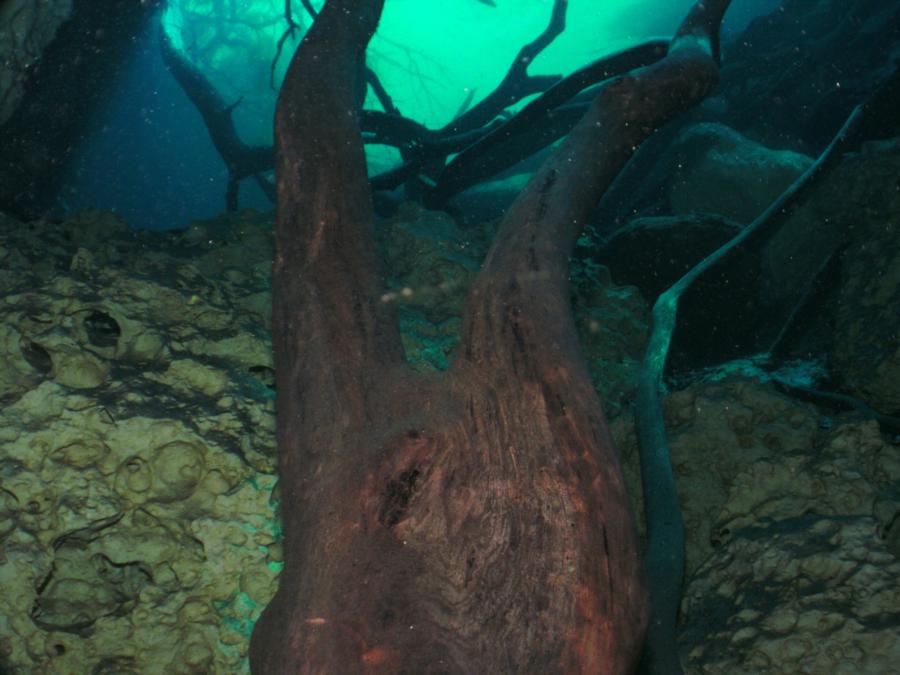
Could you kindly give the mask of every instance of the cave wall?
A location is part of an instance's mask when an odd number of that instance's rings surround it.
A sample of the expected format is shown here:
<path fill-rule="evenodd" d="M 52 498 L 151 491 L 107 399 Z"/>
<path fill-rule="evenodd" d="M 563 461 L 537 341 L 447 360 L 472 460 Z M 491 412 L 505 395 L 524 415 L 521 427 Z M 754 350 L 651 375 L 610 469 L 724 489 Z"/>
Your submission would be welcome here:
<path fill-rule="evenodd" d="M 0 135 L 5 141 L 0 148 L 0 209 L 24 219 L 40 217 L 51 211 L 62 170 L 85 134 L 93 114 L 109 95 L 140 33 L 161 4 L 161 0 L 7 0 L 0 10 Z"/>
<path fill-rule="evenodd" d="M 725 45 L 719 100 L 725 107 L 721 120 L 757 141 L 774 148 L 787 148 L 815 155 L 824 148 L 843 123 L 850 111 L 893 71 L 900 57 L 900 0 L 784 0 L 777 10 L 752 22 L 740 38 Z"/>
<path fill-rule="evenodd" d="M 53 39 L 60 25 L 71 16 L 72 0 L 8 0 L 0 6 L 0 126 L 8 120 L 22 100 L 27 69 L 38 62 L 43 51 Z"/>

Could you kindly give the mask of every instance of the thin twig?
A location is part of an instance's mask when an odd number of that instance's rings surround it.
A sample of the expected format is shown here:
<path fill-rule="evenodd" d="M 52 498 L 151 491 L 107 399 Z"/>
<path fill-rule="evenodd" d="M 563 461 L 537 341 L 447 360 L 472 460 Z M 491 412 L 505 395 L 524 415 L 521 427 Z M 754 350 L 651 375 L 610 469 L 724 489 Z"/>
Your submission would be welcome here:
<path fill-rule="evenodd" d="M 285 0 L 284 18 L 288 26 L 281 35 L 277 43 L 276 52 L 272 60 L 270 68 L 270 88 L 275 92 L 275 70 L 283 49 L 284 44 L 288 38 L 293 39 L 296 31 L 303 28 L 293 20 L 291 0 Z M 314 19 L 316 15 L 309 4 L 309 0 L 302 0 L 304 5 L 311 14 Z"/>

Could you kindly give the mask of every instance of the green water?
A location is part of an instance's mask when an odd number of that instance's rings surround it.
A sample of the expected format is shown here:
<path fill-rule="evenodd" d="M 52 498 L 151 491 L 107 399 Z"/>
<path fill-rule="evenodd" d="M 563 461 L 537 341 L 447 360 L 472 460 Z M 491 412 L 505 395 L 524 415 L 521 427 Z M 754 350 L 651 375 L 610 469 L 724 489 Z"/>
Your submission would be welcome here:
<path fill-rule="evenodd" d="M 414 0 L 387 0 L 380 27 L 370 46 L 368 59 L 403 114 L 436 129 L 453 119 L 469 97 L 473 105 L 499 84 L 520 48 L 538 36 L 547 25 L 553 4 L 552 0 L 495 0 L 495 7 L 476 0 L 456 0 L 421 2 Z M 276 43 L 286 29 L 283 0 L 252 0 L 244 3 L 225 0 L 171 0 L 163 22 L 166 30 L 229 101 L 243 98 L 234 115 L 240 132 L 247 143 L 271 143 L 275 90 L 267 86 Z M 529 74 L 565 74 L 606 53 L 651 36 L 671 34 L 691 0 L 669 0 L 654 3 L 651 11 L 646 0 L 569 0 L 566 30 L 530 65 Z M 302 29 L 286 40 L 273 77 L 277 88 L 299 39 L 312 22 L 299 1 L 294 1 L 293 16 Z M 395 150 L 370 148 L 370 159 L 378 166 L 395 160 Z M 370 90 L 367 107 L 380 109 Z"/>

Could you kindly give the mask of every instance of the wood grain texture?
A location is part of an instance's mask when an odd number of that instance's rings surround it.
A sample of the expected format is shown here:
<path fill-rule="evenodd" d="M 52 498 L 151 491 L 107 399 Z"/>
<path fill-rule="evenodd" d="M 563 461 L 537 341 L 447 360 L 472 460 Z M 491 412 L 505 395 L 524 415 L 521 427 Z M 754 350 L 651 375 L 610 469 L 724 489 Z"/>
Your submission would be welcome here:
<path fill-rule="evenodd" d="M 359 127 L 358 85 L 365 76 L 363 54 L 380 15 L 383 0 L 329 0 L 296 54 L 283 86 L 276 118 L 278 204 L 273 317 L 278 396 L 278 434 L 285 561 L 278 592 L 257 623 L 250 647 L 254 673 L 565 673 L 618 674 L 632 671 L 639 656 L 649 613 L 635 528 L 613 443 L 576 336 L 567 287 L 568 259 L 589 212 L 641 139 L 711 88 L 717 70 L 708 45 L 689 30 L 679 34 L 664 60 L 609 83 L 569 137 L 512 205 L 466 303 L 459 349 L 447 374 L 418 376 L 406 365 L 395 321 L 382 296 L 372 231 L 372 210 Z"/>

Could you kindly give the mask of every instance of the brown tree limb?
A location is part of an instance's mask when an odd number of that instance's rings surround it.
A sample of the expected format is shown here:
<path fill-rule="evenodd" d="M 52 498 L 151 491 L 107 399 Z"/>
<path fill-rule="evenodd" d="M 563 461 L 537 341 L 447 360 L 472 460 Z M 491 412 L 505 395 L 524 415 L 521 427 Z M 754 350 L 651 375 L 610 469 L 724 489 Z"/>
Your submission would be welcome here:
<path fill-rule="evenodd" d="M 331 0 L 322 11 L 298 50 L 281 90 L 276 117 L 277 190 L 279 195 L 276 232 L 279 249 L 273 273 L 283 295 L 293 298 L 300 278 L 310 285 L 305 291 L 306 317 L 283 317 L 291 326 L 290 336 L 302 335 L 303 353 L 331 354 L 336 347 L 348 351 L 320 361 L 335 364 L 324 381 L 311 382 L 320 400 L 331 390 L 344 395 L 359 372 L 367 372 L 374 363 L 397 364 L 403 359 L 398 334 L 378 293 L 379 283 L 371 229 L 372 213 L 359 120 L 357 90 L 347 91 L 348 83 L 356 87 L 363 77 L 362 55 L 380 14 L 381 0 Z M 296 64 L 311 61 L 321 65 L 301 73 Z M 352 298 L 351 316 L 342 312 L 347 298 Z M 290 264 L 289 278 L 280 272 Z M 344 11 L 353 17 L 342 21 Z M 303 324 L 314 323 L 304 331 Z M 344 260 L 339 269 L 334 264 Z"/>
<path fill-rule="evenodd" d="M 381 104 L 385 112 L 391 115 L 400 116 L 401 114 L 399 110 L 394 103 L 393 100 L 373 69 L 366 67 L 366 78 L 380 104 Z"/>
<path fill-rule="evenodd" d="M 238 189 L 240 181 L 273 168 L 274 159 L 271 146 L 253 146 L 245 144 L 240 138 L 235 127 L 232 114 L 239 101 L 228 106 L 202 73 L 187 60 L 173 45 L 165 30 L 160 29 L 160 45 L 164 63 L 185 93 L 200 113 L 214 146 L 226 165 L 228 172 L 228 181 L 226 193 L 226 207 L 230 212 L 238 208 Z"/>
<path fill-rule="evenodd" d="M 480 288 L 483 283 L 496 284 L 499 270 L 513 277 L 502 283 L 532 281 L 536 276 L 542 287 L 553 288 L 547 306 L 568 306 L 567 295 L 568 262 L 571 252 L 591 210 L 639 144 L 660 126 L 704 97 L 717 82 L 717 66 L 712 54 L 710 33 L 716 30 L 730 0 L 698 2 L 683 24 L 664 59 L 615 80 L 604 86 L 589 110 L 554 155 L 541 167 L 509 210 L 486 261 L 472 296 L 493 304 L 492 295 Z M 467 354 L 486 344 L 477 325 L 496 312 L 497 306 L 474 310 L 478 302 L 472 302 L 464 322 L 462 349 Z M 554 333 L 560 324 L 549 323 L 543 330 Z M 545 344 L 555 342 L 548 336 L 540 340 Z M 530 298 L 526 290 L 521 301 Z"/>
<path fill-rule="evenodd" d="M 568 261 L 576 240 L 592 208 L 639 144 L 670 118 L 704 97 L 717 82 L 717 66 L 714 56 L 715 35 L 730 0 L 698 2 L 681 27 L 664 60 L 607 84 L 588 112 L 550 160 L 540 169 L 506 215 L 473 293 L 464 322 L 461 347 L 467 359 L 479 361 L 515 358 L 521 352 L 533 354 L 538 345 L 553 345 L 565 352 L 561 346 L 574 339 L 567 289 Z M 674 637 L 674 619 L 683 571 L 683 533 L 680 528 L 680 510 L 675 510 L 676 523 L 655 508 L 654 491 L 675 488 L 653 477 L 660 472 L 671 471 L 666 453 L 650 464 L 648 513 L 654 522 L 665 521 L 664 535 L 651 539 L 647 557 L 653 607 L 649 663 L 652 672 L 670 672 L 679 667 Z M 514 318 L 527 312 L 529 316 L 537 313 L 542 320 L 530 328 L 535 332 L 523 337 L 521 326 L 511 331 L 522 348 L 517 350 L 506 340 L 488 338 L 497 331 L 498 316 Z M 666 585 L 674 583 L 677 590 L 673 593 Z"/>

